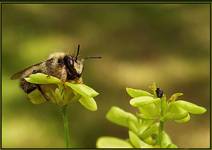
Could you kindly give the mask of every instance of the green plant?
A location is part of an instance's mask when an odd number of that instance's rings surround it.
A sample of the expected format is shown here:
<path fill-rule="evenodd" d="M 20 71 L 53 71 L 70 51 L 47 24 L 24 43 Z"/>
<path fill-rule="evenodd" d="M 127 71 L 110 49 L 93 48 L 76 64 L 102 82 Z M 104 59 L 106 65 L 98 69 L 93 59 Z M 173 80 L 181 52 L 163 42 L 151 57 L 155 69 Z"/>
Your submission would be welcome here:
<path fill-rule="evenodd" d="M 128 148 L 132 147 L 137 148 L 175 148 L 177 147 L 172 141 L 167 133 L 164 129 L 164 124 L 168 121 L 174 121 L 178 123 L 184 123 L 190 121 L 190 114 L 202 114 L 206 112 L 205 108 L 186 101 L 178 98 L 184 94 L 180 93 L 174 93 L 168 100 L 161 89 L 156 87 L 155 82 L 151 87 L 152 93 L 138 89 L 126 88 L 127 94 L 133 98 L 130 101 L 130 105 L 138 109 L 138 113 L 134 114 L 125 111 L 118 107 L 113 106 L 106 115 L 106 118 L 110 121 L 120 126 L 128 128 L 129 138 L 125 140 L 119 138 L 107 136 L 101 137 L 97 140 L 97 148 L 116 147 L 121 147 Z"/>
<path fill-rule="evenodd" d="M 40 104 L 49 101 L 56 104 L 60 107 L 64 125 L 64 134 L 66 143 L 66 147 L 70 147 L 70 133 L 67 109 L 68 104 L 73 104 L 73 103 L 78 101 L 87 109 L 91 111 L 96 111 L 97 109 L 97 105 L 94 99 L 94 97 L 98 95 L 96 91 L 84 84 L 75 82 L 76 81 L 68 82 L 63 82 L 59 79 L 55 77 L 40 73 L 35 73 L 37 74 L 31 74 L 29 77 L 25 78 L 26 81 L 31 83 L 38 84 L 43 87 L 43 94 L 37 89 L 28 94 L 28 96 L 30 100 L 33 104 Z"/>

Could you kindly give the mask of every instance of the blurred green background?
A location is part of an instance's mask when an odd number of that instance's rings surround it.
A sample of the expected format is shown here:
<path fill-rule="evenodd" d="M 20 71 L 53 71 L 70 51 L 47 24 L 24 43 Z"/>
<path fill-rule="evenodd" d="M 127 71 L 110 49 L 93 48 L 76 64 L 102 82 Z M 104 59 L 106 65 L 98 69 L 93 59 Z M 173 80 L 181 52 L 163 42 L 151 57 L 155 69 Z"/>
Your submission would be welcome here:
<path fill-rule="evenodd" d="M 129 102 L 130 97 L 126 94 L 125 87 L 139 88 L 147 90 L 149 85 L 154 81 L 166 92 L 169 97 L 172 92 L 183 92 L 185 99 L 207 108 L 207 113 L 201 116 L 193 116 L 189 123 L 183 124 L 168 123 L 165 127 L 175 144 L 181 147 L 209 147 L 210 126 L 209 115 L 210 111 L 209 100 L 209 69 L 210 65 L 209 58 L 209 5 L 205 4 L 121 4 L 29 4 L 3 4 L 3 70 L 3 83 L 2 87 L 3 93 L 3 147 L 64 147 L 63 136 L 63 124 L 58 107 L 52 104 L 48 103 L 40 105 L 34 105 L 28 101 L 23 91 L 19 88 L 18 81 L 10 80 L 10 76 L 14 73 L 28 66 L 46 59 L 50 53 L 57 51 L 69 51 L 73 52 L 77 49 L 77 44 L 81 44 L 81 56 L 102 56 L 104 59 L 86 61 L 83 77 L 86 84 L 92 87 L 101 94 L 96 98 L 98 106 L 98 112 L 90 112 L 83 108 L 79 103 L 69 106 L 69 111 L 71 131 L 71 142 L 73 147 L 83 148 L 94 147 L 97 138 L 105 135 L 123 138 L 127 138 L 128 134 L 126 129 L 111 123 L 105 119 L 105 115 L 111 106 L 116 105 L 128 111 L 135 112 L 136 110 L 130 107 Z"/>

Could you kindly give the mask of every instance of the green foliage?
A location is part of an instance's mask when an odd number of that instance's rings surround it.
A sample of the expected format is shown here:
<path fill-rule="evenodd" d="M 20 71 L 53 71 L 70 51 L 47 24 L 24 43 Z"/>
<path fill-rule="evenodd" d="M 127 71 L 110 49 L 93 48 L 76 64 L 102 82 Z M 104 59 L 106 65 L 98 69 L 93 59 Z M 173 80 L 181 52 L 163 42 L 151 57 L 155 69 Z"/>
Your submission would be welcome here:
<path fill-rule="evenodd" d="M 146 143 L 139 138 L 134 132 L 130 131 L 129 132 L 129 137 L 130 141 L 135 148 L 142 148 L 140 147 L 145 148 L 152 148 L 152 146 Z"/>
<path fill-rule="evenodd" d="M 189 102 L 187 102 L 183 100 L 179 100 L 175 102 L 176 105 L 182 108 L 192 114 L 202 114 L 206 112 L 206 109 L 205 108 Z"/>
<path fill-rule="evenodd" d="M 77 93 L 84 97 L 94 97 L 98 95 L 98 93 L 96 91 L 89 87 L 83 84 L 76 84 L 68 82 L 66 82 L 65 85 L 69 86 L 71 88 Z"/>
<path fill-rule="evenodd" d="M 130 100 L 130 104 L 135 107 L 141 107 L 145 105 L 155 103 L 160 100 L 159 98 L 155 98 L 150 96 L 140 96 L 142 97 L 137 97 Z"/>
<path fill-rule="evenodd" d="M 153 91 L 152 94 L 146 91 L 137 89 L 126 88 L 127 94 L 133 98 L 129 101 L 130 105 L 138 109 L 138 111 L 135 115 L 129 112 L 124 111 L 120 108 L 114 106 L 107 112 L 106 117 L 108 120 L 118 125 L 128 128 L 129 138 L 125 140 L 123 140 L 113 137 L 100 137 L 97 141 L 97 147 L 102 148 L 111 147 L 109 148 L 116 147 L 129 147 L 129 143 L 133 148 L 178 148 L 172 141 L 167 133 L 165 132 L 164 127 L 165 122 L 170 121 L 174 121 L 178 123 L 184 123 L 190 121 L 190 114 L 202 114 L 206 112 L 205 108 L 189 102 L 182 100 L 178 100 L 179 96 L 183 96 L 183 93 L 174 93 L 168 100 L 161 89 L 157 88 L 156 84 L 154 83 L 149 87 Z M 158 90 L 161 93 L 158 96 Z M 117 142 L 119 144 L 113 144 Z"/>
<path fill-rule="evenodd" d="M 95 98 L 89 97 L 81 97 L 79 100 L 80 103 L 86 108 L 91 111 L 96 111 L 97 109 L 97 105 L 94 99 Z"/>
<path fill-rule="evenodd" d="M 111 107 L 111 108 L 108 113 L 107 112 L 106 118 L 112 122 L 121 126 L 128 127 L 130 127 L 130 122 L 132 122 L 136 123 L 137 121 L 137 120 L 136 116 L 131 113 L 125 111 L 120 108 L 116 107 Z"/>
<path fill-rule="evenodd" d="M 35 73 L 37 74 L 32 74 L 27 78 L 25 78 L 26 81 L 31 83 L 40 84 L 58 84 L 62 82 L 57 78 L 52 76 L 49 76 L 45 74 L 39 73 Z"/>
<path fill-rule="evenodd" d="M 91 111 L 96 111 L 97 109 L 97 105 L 93 97 L 97 96 L 99 93 L 84 84 L 80 84 L 72 82 L 63 82 L 59 79 L 55 77 L 40 73 L 36 73 L 38 74 L 31 74 L 29 77 L 25 78 L 26 81 L 31 83 L 38 84 L 42 87 L 43 93 L 42 93 L 38 90 L 37 89 L 28 94 L 28 96 L 30 100 L 33 104 L 40 104 L 45 102 L 48 100 L 60 106 L 61 106 L 61 113 L 63 118 L 64 128 L 64 137 L 66 145 L 66 148 L 70 148 L 70 137 L 69 124 L 67 112 L 67 104 L 71 103 L 72 102 L 78 101 L 87 109 Z"/>
<path fill-rule="evenodd" d="M 126 88 L 127 93 L 132 97 L 136 97 L 145 96 L 152 96 L 152 94 L 146 91 L 141 90 L 137 89 L 130 88 Z"/>
<path fill-rule="evenodd" d="M 55 77 L 40 73 L 35 73 L 37 74 L 32 74 L 28 77 L 24 79 L 31 83 L 40 84 L 42 85 L 45 92 L 46 97 L 52 102 L 55 103 L 60 106 L 63 106 L 73 102 L 79 101 L 85 108 L 92 111 L 96 111 L 97 109 L 97 105 L 94 99 L 98 94 L 95 90 L 84 84 L 80 84 L 72 82 L 66 82 L 64 83 L 59 79 Z M 33 104 L 40 104 L 46 102 L 46 100 L 42 94 L 37 90 L 34 91 L 27 95 Z"/>
<path fill-rule="evenodd" d="M 174 144 L 172 142 L 170 138 L 167 133 L 163 131 L 162 134 L 161 147 L 164 148 L 176 148 L 178 147 Z"/>
<path fill-rule="evenodd" d="M 128 141 L 124 140 L 114 137 L 108 137 L 104 136 L 106 137 L 102 137 L 98 139 L 97 144 L 97 148 L 109 148 L 113 147 L 114 148 L 133 148 L 132 146 Z"/>
<path fill-rule="evenodd" d="M 188 115 L 188 112 L 182 108 L 178 106 L 174 103 L 170 103 L 168 107 L 167 113 L 163 116 L 163 120 L 177 120 L 182 119 Z"/>

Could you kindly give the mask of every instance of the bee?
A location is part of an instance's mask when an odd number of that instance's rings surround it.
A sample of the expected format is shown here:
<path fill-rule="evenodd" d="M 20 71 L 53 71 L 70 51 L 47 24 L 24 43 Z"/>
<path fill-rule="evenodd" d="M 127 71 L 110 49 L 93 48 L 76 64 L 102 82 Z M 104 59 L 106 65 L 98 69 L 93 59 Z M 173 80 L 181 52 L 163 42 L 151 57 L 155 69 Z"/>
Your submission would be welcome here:
<path fill-rule="evenodd" d="M 83 68 L 83 64 L 84 60 L 88 59 L 97 58 L 97 59 L 102 57 L 92 57 L 78 58 L 79 55 L 80 45 L 78 45 L 76 55 L 72 55 L 61 52 L 54 53 L 49 55 L 48 59 L 28 67 L 18 72 L 11 76 L 12 80 L 16 79 L 20 79 L 20 86 L 23 90 L 24 92 L 28 94 L 37 89 L 39 90 L 44 97 L 46 97 L 43 90 L 42 85 L 30 83 L 28 82 L 24 79 L 32 74 L 39 73 L 47 74 L 49 76 L 53 76 L 58 78 L 62 81 L 64 82 L 69 81 L 75 81 L 78 83 L 82 82 L 81 75 L 82 77 Z"/>

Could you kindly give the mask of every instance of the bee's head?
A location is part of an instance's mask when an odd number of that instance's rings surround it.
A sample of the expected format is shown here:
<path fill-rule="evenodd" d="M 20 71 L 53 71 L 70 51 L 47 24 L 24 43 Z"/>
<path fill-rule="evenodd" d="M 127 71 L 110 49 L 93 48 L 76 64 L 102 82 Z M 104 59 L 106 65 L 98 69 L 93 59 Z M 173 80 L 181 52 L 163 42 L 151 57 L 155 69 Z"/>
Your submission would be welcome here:
<path fill-rule="evenodd" d="M 78 45 L 77 53 L 76 56 L 66 55 L 64 56 L 63 60 L 64 64 L 66 67 L 68 75 L 68 79 L 73 80 L 73 79 L 81 77 L 81 76 L 83 69 L 83 61 L 85 60 L 81 59 L 78 59 L 79 51 L 80 46 Z"/>
<path fill-rule="evenodd" d="M 81 77 L 83 70 L 83 64 L 84 60 L 89 59 L 94 59 L 92 58 L 97 59 L 102 57 L 92 57 L 78 58 L 79 55 L 80 45 L 78 45 L 77 52 L 75 56 L 69 55 L 65 55 L 63 59 L 64 65 L 66 66 L 68 74 L 68 78 L 69 80 L 73 80 L 73 79 Z"/>

